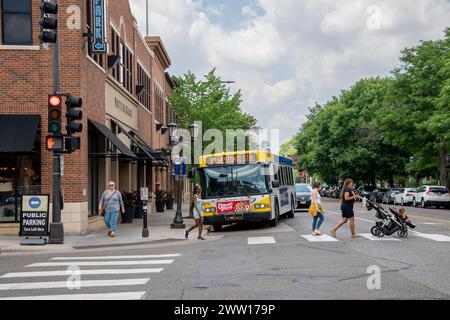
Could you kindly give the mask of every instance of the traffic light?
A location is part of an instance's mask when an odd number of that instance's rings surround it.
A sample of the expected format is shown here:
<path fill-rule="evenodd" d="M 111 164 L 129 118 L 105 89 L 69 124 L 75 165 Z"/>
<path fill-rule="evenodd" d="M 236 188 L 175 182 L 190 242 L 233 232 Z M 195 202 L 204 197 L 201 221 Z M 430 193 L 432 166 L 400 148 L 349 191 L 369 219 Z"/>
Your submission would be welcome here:
<path fill-rule="evenodd" d="M 76 151 L 77 150 L 81 149 L 81 137 L 67 136 L 65 138 L 65 150 L 71 153 Z"/>
<path fill-rule="evenodd" d="M 82 132 L 83 127 L 81 123 L 74 122 L 82 119 L 83 114 L 81 110 L 76 110 L 77 108 L 81 108 L 82 106 L 82 99 L 69 95 L 66 100 L 67 110 L 67 115 L 66 113 L 67 121 L 67 133 L 70 137 L 73 133 L 77 133 Z"/>
<path fill-rule="evenodd" d="M 61 115 L 62 111 L 61 104 L 61 96 L 57 94 L 52 94 L 48 96 L 48 131 L 50 134 L 57 135 L 61 135 Z"/>
<path fill-rule="evenodd" d="M 44 0 L 41 0 L 40 8 L 41 12 L 41 18 L 40 23 L 41 29 L 39 37 L 42 43 L 57 43 L 57 37 L 58 21 L 56 17 L 52 17 L 51 15 L 56 15 L 58 12 L 58 5 L 52 2 L 48 2 Z"/>
<path fill-rule="evenodd" d="M 47 136 L 46 139 L 46 146 L 47 150 L 52 151 L 61 152 L 63 149 L 64 137 L 62 136 Z"/>

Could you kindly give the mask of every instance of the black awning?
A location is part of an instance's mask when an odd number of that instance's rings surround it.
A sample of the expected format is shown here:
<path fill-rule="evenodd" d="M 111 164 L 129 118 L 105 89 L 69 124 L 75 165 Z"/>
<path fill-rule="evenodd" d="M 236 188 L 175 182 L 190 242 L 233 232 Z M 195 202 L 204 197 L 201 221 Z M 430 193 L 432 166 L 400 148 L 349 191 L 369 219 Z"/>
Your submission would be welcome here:
<path fill-rule="evenodd" d="M 32 152 L 36 139 L 36 135 L 40 121 L 40 115 L 0 115 L 0 153 L 25 153 Z"/>
<path fill-rule="evenodd" d="M 108 128 L 104 125 L 99 123 L 92 120 L 89 120 L 90 123 L 103 135 L 121 152 L 123 156 L 128 157 L 126 158 L 136 159 L 137 157 L 119 138 Z"/>
<path fill-rule="evenodd" d="M 113 121 L 118 128 L 120 132 L 124 134 L 142 151 L 137 154 L 139 160 L 152 160 L 150 161 L 156 160 L 154 156 L 152 154 L 152 149 L 141 139 L 137 136 L 137 134 L 131 131 L 129 132 L 124 129 L 120 124 L 113 120 Z"/>

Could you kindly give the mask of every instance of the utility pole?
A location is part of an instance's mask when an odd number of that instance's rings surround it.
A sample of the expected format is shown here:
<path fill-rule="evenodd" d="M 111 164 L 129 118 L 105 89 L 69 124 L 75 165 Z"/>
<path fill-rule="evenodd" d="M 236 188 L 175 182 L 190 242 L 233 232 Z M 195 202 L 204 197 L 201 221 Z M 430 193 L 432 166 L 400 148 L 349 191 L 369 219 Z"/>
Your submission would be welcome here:
<path fill-rule="evenodd" d="M 146 0 L 146 36 L 149 36 L 149 0 Z"/>
<path fill-rule="evenodd" d="M 57 151 L 53 151 L 53 182 L 52 205 L 52 222 L 50 225 L 50 233 L 49 244 L 63 244 L 64 240 L 64 231 L 63 224 L 61 220 L 61 153 Z M 58 93 L 61 91 L 60 70 L 59 48 L 60 40 L 60 32 L 54 44 L 53 59 L 53 89 L 54 93 Z M 58 5 L 58 0 L 54 0 L 54 4 Z M 57 20 L 59 18 L 59 14 L 55 14 Z"/>

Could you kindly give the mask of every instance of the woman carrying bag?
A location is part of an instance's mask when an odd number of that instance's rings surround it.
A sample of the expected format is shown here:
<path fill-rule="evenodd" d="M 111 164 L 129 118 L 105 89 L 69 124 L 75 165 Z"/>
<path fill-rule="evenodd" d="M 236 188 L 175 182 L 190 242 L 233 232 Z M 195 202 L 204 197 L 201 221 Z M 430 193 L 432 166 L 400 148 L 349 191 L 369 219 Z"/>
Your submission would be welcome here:
<path fill-rule="evenodd" d="M 315 236 L 321 236 L 322 234 L 320 230 L 320 228 L 324 221 L 324 210 L 322 205 L 321 196 L 319 191 L 321 186 L 321 182 L 315 182 L 313 187 L 314 187 L 313 191 L 311 193 L 311 205 L 309 209 L 309 214 L 313 217 L 312 230 L 312 235 Z"/>
<path fill-rule="evenodd" d="M 104 218 L 104 222 L 108 230 L 108 236 L 112 237 L 112 238 L 116 237 L 117 222 L 120 209 L 122 213 L 125 213 L 124 203 L 122 197 L 121 193 L 115 189 L 115 184 L 112 180 L 108 185 L 108 189 L 103 194 L 100 201 L 99 210 L 101 214 Z"/>

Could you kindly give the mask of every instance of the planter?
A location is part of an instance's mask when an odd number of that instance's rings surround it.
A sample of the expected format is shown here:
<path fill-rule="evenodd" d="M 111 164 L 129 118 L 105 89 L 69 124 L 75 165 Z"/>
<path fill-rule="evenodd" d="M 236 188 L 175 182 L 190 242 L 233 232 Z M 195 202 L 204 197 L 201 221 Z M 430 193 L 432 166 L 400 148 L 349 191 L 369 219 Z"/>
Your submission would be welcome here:
<path fill-rule="evenodd" d="M 134 216 L 137 208 L 134 206 L 132 207 L 125 207 L 125 213 L 123 217 L 123 223 L 132 223 L 133 221 Z"/>
<path fill-rule="evenodd" d="M 156 212 L 162 213 L 165 212 L 165 203 L 166 205 L 165 201 L 155 201 Z"/>
<path fill-rule="evenodd" d="M 168 200 L 166 204 L 166 209 L 169 210 L 173 210 L 174 206 L 174 200 Z"/>

